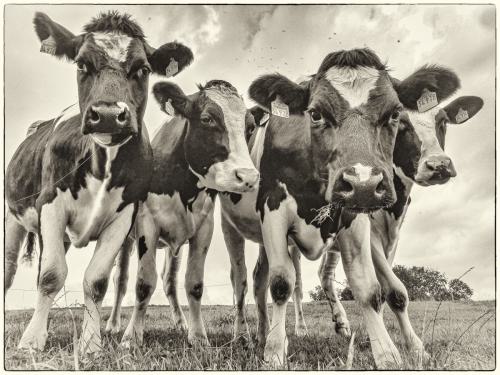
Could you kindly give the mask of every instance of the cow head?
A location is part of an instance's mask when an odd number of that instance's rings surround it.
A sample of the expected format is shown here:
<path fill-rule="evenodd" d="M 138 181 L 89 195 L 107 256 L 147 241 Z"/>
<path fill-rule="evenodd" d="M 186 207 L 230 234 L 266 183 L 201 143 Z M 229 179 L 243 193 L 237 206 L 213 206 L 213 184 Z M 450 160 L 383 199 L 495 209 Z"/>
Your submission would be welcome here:
<path fill-rule="evenodd" d="M 452 161 L 444 152 L 445 137 L 448 124 L 462 124 L 479 112 L 483 105 L 482 99 L 475 96 L 463 96 L 456 99 L 444 107 L 438 105 L 425 111 L 419 112 L 417 102 L 421 95 L 423 88 L 438 93 L 436 103 L 446 99 L 459 88 L 459 79 L 454 73 L 443 67 L 431 66 L 433 67 L 424 67 L 402 82 L 395 80 L 395 86 L 400 95 L 400 99 L 407 109 L 401 118 L 394 153 L 394 163 L 396 167 L 400 168 L 406 177 L 423 186 L 446 183 L 449 179 L 457 175 Z M 420 76 L 419 83 L 415 82 L 415 76 Z"/>
<path fill-rule="evenodd" d="M 84 26 L 84 33 L 76 36 L 62 26 L 54 22 L 44 13 L 36 13 L 34 20 L 35 30 L 42 43 L 42 50 L 58 57 L 64 57 L 76 63 L 80 112 L 82 116 L 82 133 L 91 135 L 92 139 L 101 146 L 111 146 L 124 143 L 141 132 L 142 122 L 147 100 L 149 73 L 153 72 L 162 75 L 175 75 L 192 62 L 193 54 L 188 48 L 178 43 L 167 43 L 157 49 L 148 45 L 142 30 L 127 14 L 121 15 L 115 11 L 100 15 Z"/>
<path fill-rule="evenodd" d="M 272 103 L 277 97 L 288 106 L 291 115 L 303 116 L 305 125 L 310 131 L 312 160 L 318 176 L 326 180 L 325 199 L 337 205 L 342 205 L 355 211 L 368 211 L 391 205 L 395 200 L 395 193 L 392 181 L 392 156 L 400 115 L 403 109 L 385 67 L 374 53 L 367 49 L 331 53 L 323 61 L 317 73 L 307 82 L 297 84 L 278 74 L 264 76 L 254 81 L 250 88 L 250 97 L 265 108 L 270 108 Z"/>
<path fill-rule="evenodd" d="M 242 98 L 230 83 L 220 80 L 209 81 L 205 86 L 199 86 L 199 92 L 187 97 L 178 86 L 172 83 L 161 82 L 154 85 L 153 92 L 162 109 L 168 113 L 166 107 L 168 101 L 174 109 L 176 114 L 183 117 L 187 120 L 187 132 L 184 142 L 185 156 L 191 170 L 200 180 L 204 186 L 221 191 L 240 193 L 253 190 L 257 186 L 259 179 L 259 174 L 251 161 L 247 145 L 245 141 L 245 130 L 254 121 Z"/>

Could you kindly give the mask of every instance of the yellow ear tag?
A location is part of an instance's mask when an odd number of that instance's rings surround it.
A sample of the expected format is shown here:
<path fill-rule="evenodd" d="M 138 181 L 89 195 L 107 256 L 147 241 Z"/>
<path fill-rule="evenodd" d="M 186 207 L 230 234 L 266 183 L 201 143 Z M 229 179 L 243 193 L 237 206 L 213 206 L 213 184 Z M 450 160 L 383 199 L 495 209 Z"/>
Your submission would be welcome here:
<path fill-rule="evenodd" d="M 466 121 L 468 118 L 469 120 L 469 116 L 467 111 L 462 109 L 463 108 L 459 108 L 458 112 L 455 118 L 456 123 L 459 124 Z"/>
<path fill-rule="evenodd" d="M 166 67 L 165 74 L 167 78 L 171 77 L 178 73 L 178 62 L 173 58 L 171 58 L 170 61 L 169 65 Z"/>
<path fill-rule="evenodd" d="M 271 103 L 271 112 L 273 115 L 285 118 L 289 118 L 289 108 L 286 104 L 281 101 L 279 97 L 278 97 L 272 102 Z"/>
<path fill-rule="evenodd" d="M 419 113 L 420 112 L 424 112 L 438 105 L 437 96 L 435 92 L 430 91 L 426 89 L 424 89 L 422 94 L 420 98 L 417 100 L 417 105 Z"/>
<path fill-rule="evenodd" d="M 164 109 L 167 114 L 171 116 L 173 116 L 175 115 L 175 111 L 171 103 L 170 98 L 168 101 L 164 103 Z"/>
<path fill-rule="evenodd" d="M 52 55 L 55 55 L 57 46 L 57 44 L 55 40 L 52 36 L 49 36 L 47 39 L 43 40 L 41 45 L 40 52 L 45 53 Z"/>

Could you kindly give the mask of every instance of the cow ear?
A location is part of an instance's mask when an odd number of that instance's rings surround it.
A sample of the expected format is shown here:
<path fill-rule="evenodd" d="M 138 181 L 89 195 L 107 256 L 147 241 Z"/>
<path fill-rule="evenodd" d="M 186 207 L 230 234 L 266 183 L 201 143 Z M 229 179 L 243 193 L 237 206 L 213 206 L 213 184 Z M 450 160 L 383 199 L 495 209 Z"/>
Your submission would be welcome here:
<path fill-rule="evenodd" d="M 398 95 L 400 101 L 407 109 L 418 110 L 417 102 L 422 96 L 425 91 L 435 92 L 437 101 L 436 105 L 451 96 L 460 86 L 460 81 L 458 77 L 454 72 L 447 68 L 434 65 L 429 65 L 419 69 L 402 81 L 394 79 L 392 81 Z"/>
<path fill-rule="evenodd" d="M 177 75 L 180 72 L 186 67 L 192 63 L 193 59 L 193 54 L 190 49 L 182 44 L 175 42 L 167 43 L 156 49 L 148 46 L 148 60 L 154 73 L 169 77 Z"/>
<path fill-rule="evenodd" d="M 290 113 L 301 113 L 307 109 L 309 94 L 309 89 L 293 82 L 287 78 L 279 74 L 271 74 L 259 77 L 250 85 L 249 92 L 250 97 L 261 106 L 269 110 L 270 110 L 272 101 L 274 101 L 278 96 L 282 102 L 288 106 Z"/>
<path fill-rule="evenodd" d="M 189 118 L 192 111 L 193 102 L 187 97 L 179 86 L 173 83 L 169 82 L 157 82 L 153 87 L 153 93 L 156 99 L 160 105 L 162 110 L 167 114 L 172 115 L 166 108 L 166 103 L 169 101 L 177 114 L 179 114 L 184 117 Z"/>
<path fill-rule="evenodd" d="M 41 52 L 49 53 L 58 57 L 65 57 L 73 61 L 78 52 L 79 47 L 83 41 L 83 37 L 79 36 L 77 37 L 64 27 L 50 19 L 46 14 L 37 11 L 33 21 L 36 33 L 42 43 Z"/>
<path fill-rule="evenodd" d="M 450 124 L 461 124 L 465 122 L 474 116 L 482 109 L 484 102 L 480 97 L 474 96 L 461 96 L 450 103 L 442 109 L 446 112 Z"/>

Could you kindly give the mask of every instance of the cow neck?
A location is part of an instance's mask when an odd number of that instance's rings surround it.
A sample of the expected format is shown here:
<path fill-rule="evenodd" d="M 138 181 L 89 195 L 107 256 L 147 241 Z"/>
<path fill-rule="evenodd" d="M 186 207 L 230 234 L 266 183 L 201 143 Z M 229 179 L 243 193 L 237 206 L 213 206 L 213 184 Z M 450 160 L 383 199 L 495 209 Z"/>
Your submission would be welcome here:
<path fill-rule="evenodd" d="M 287 193 L 295 199 L 297 206 L 297 213 L 307 224 L 311 224 L 321 229 L 321 234 L 324 239 L 337 230 L 339 212 L 331 212 L 330 217 L 320 223 L 317 220 L 318 211 L 328 205 L 324 197 L 326 188 L 326 179 L 322 179 L 316 174 L 313 161 L 310 138 L 307 127 L 302 116 L 292 116 L 288 119 L 284 119 L 271 115 L 266 133 L 260 165 L 260 171 L 262 180 L 257 199 L 257 208 L 262 215 L 265 202 L 273 208 L 277 208 L 282 201 L 286 199 Z"/>
<path fill-rule="evenodd" d="M 167 195 L 172 197 L 176 193 L 178 193 L 183 204 L 187 208 L 192 209 L 192 203 L 201 191 L 206 191 L 214 196 L 215 192 L 202 186 L 197 176 L 190 170 L 188 162 L 186 159 L 184 143 L 186 138 L 188 127 L 188 121 L 184 119 L 174 118 L 170 122 L 163 125 L 156 135 L 152 142 L 153 152 L 153 173 L 152 182 L 150 188 L 150 193 Z"/>

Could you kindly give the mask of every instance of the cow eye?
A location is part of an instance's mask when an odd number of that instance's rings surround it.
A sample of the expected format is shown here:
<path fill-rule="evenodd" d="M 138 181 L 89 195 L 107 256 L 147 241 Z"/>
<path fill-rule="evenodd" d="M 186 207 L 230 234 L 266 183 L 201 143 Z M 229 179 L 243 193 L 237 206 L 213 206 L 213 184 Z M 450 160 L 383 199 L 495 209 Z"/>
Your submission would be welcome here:
<path fill-rule="evenodd" d="M 151 71 L 150 67 L 144 66 L 142 67 L 136 71 L 135 76 L 140 79 L 149 75 Z"/>
<path fill-rule="evenodd" d="M 397 108 L 399 109 L 395 109 L 392 113 L 391 116 L 391 120 L 394 121 L 399 121 L 401 114 L 401 109 Z"/>
<path fill-rule="evenodd" d="M 203 125 L 207 125 L 207 126 L 211 125 L 213 120 L 212 121 L 211 117 L 207 116 L 202 116 L 201 119 L 201 121 Z"/>
<path fill-rule="evenodd" d="M 77 70 L 84 73 L 88 73 L 89 70 L 87 66 L 84 62 L 80 61 L 77 61 Z"/>
<path fill-rule="evenodd" d="M 322 114 L 318 111 L 314 109 L 311 109 L 309 112 L 311 119 L 314 125 L 319 125 L 324 124 L 324 120 Z"/>

